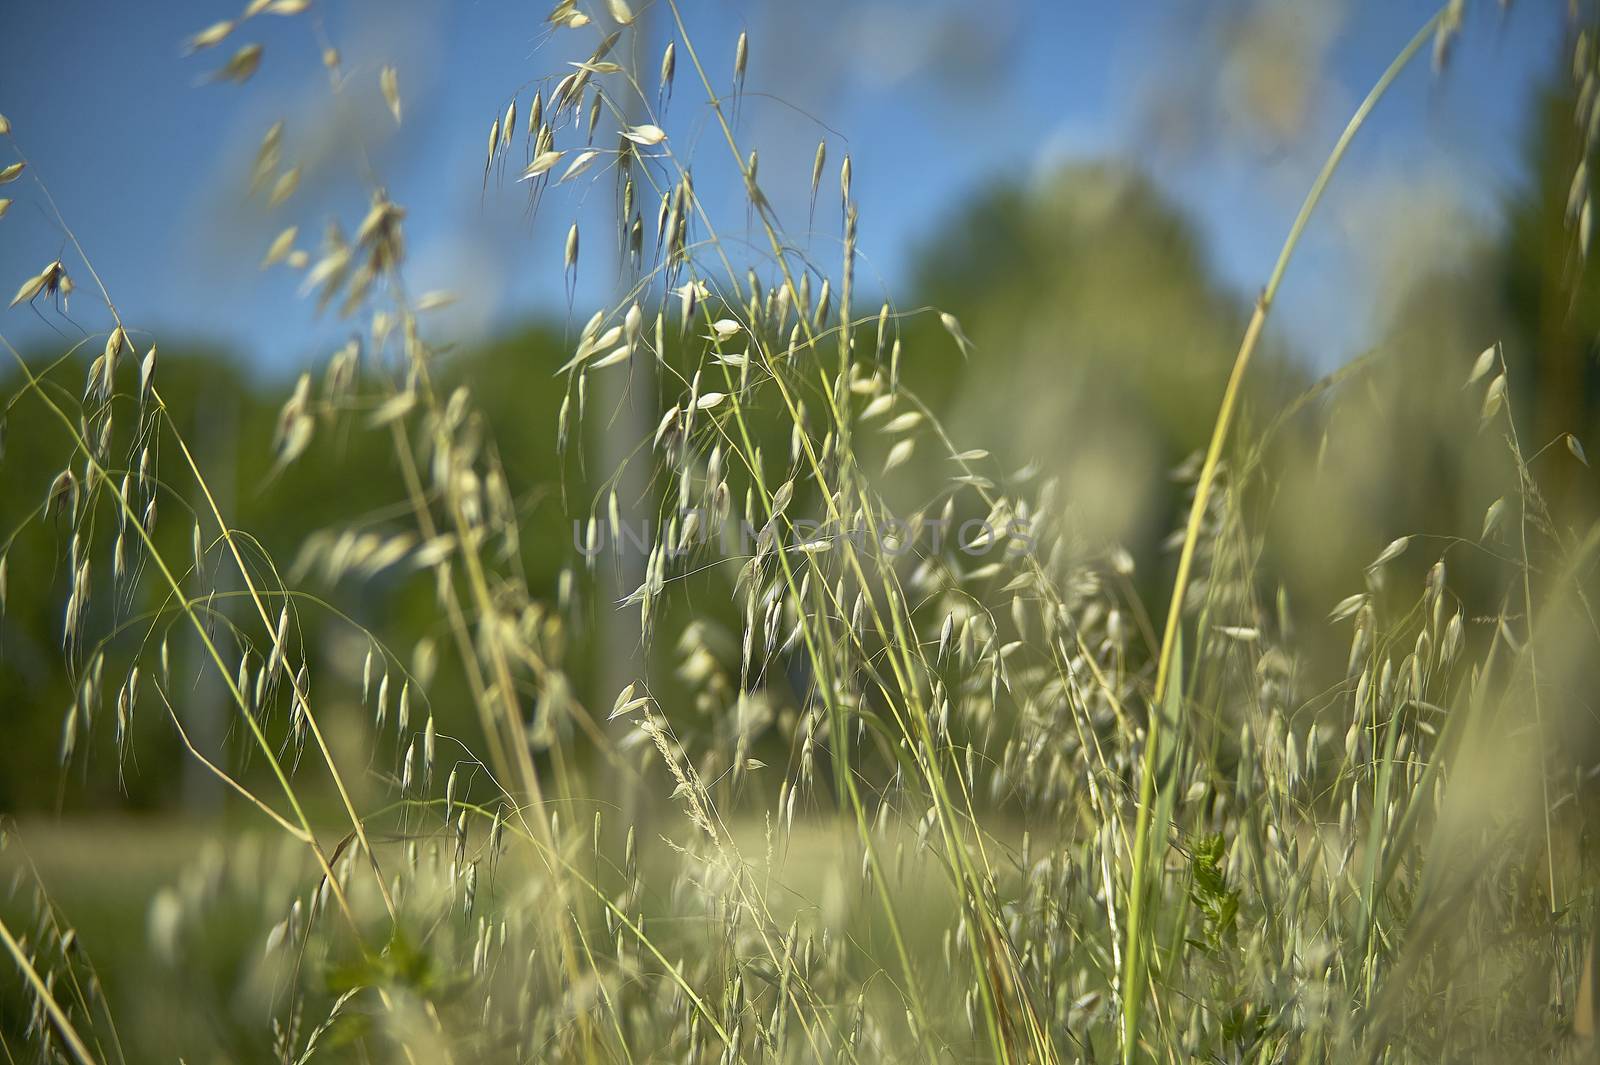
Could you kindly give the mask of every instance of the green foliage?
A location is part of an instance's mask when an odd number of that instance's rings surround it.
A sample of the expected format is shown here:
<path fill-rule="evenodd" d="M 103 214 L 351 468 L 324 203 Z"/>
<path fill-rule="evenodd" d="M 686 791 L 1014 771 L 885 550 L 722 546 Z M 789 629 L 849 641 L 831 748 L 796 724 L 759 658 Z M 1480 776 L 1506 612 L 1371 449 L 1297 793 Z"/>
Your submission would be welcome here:
<path fill-rule="evenodd" d="M 1193 838 L 1189 845 L 1191 881 L 1189 887 L 1190 898 L 1203 917 L 1200 936 L 1191 938 L 1187 941 L 1197 948 L 1214 956 L 1227 944 L 1232 946 L 1241 892 L 1229 888 L 1224 866 L 1225 842 L 1220 833 Z"/>

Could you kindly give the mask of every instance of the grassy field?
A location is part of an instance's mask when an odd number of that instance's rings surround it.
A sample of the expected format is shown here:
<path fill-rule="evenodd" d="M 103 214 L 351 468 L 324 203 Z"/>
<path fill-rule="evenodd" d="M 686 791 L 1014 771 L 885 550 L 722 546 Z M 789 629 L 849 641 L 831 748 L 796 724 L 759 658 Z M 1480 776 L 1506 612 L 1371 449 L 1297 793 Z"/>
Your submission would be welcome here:
<path fill-rule="evenodd" d="M 1597 497 L 1577 426 L 1531 426 L 1522 393 L 1548 388 L 1498 339 L 1388 377 L 1405 352 L 1365 355 L 1319 380 L 1271 361 L 1268 323 L 1295 255 L 1351 145 L 1412 62 L 1447 62 L 1462 6 L 1449 2 L 1395 49 L 1323 159 L 1254 304 L 1204 322 L 1238 329 L 1215 366 L 1152 372 L 1141 414 L 1182 408 L 1138 444 L 1156 458 L 1197 425 L 1194 451 L 1138 486 L 1109 458 L 1086 477 L 1050 453 L 1002 462 L 1018 417 L 987 425 L 997 445 L 945 415 L 993 377 L 1024 393 L 1030 382 L 953 312 L 862 296 L 859 201 L 847 142 L 824 136 L 800 173 L 765 172 L 739 132 L 753 58 L 746 35 L 715 56 L 675 0 L 642 6 L 563 2 L 544 21 L 553 63 L 484 117 L 483 194 L 566 216 L 545 276 L 573 302 L 580 270 L 616 276 L 616 299 L 572 314 L 556 373 L 463 355 L 431 326 L 447 295 L 416 292 L 403 208 L 367 156 L 362 209 L 333 221 L 297 215 L 297 143 L 279 122 L 259 140 L 250 194 L 283 222 L 260 266 L 296 275 L 303 298 L 348 320 L 353 339 L 284 388 L 275 417 L 240 422 L 261 486 L 225 490 L 219 449 L 197 445 L 196 417 L 227 388 L 194 388 L 119 305 L 9 125 L 1 173 L 59 224 L 65 250 L 21 283 L 12 306 L 44 312 L 72 292 L 86 335 L 41 359 L 6 348 L 19 489 L 5 500 L 0 589 L 28 687 L 17 719 L 50 809 L 8 823 L 0 1023 L 9 1060 L 79 1062 L 1081 1062 L 1548 1061 L 1596 1054 L 1594 797 Z M 405 122 L 404 72 L 347 65 L 312 4 L 260 0 L 187 42 L 192 61 L 241 86 L 272 60 L 251 37 L 267 18 L 301 19 L 311 32 L 328 106 Z M 1340 457 L 1361 452 L 1391 495 L 1430 500 L 1427 529 L 1358 527 Z M 1144 490 L 1171 508 L 1164 549 L 1135 550 L 1085 530 Z M 1582 264 L 1593 182 L 1581 159 L 1563 174 L 1562 261 Z M 1577 37 L 1576 129 L 1600 125 L 1595 49 Z M 803 245 L 764 192 L 781 181 L 812 203 Z M 695 185 L 714 166 L 744 195 L 731 213 Z M 235 521 L 238 495 L 273 527 L 261 534 Z M 1216 304 L 1166 287 L 1160 307 Z M 999 317 L 1050 322 L 1044 303 Z"/>

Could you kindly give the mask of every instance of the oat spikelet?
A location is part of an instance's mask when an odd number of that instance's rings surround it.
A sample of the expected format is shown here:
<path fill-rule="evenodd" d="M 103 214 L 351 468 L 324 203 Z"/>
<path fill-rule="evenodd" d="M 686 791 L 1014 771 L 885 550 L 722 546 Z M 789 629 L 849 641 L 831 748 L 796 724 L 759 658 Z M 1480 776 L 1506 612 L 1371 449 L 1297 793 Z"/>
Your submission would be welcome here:
<path fill-rule="evenodd" d="M 260 44 L 252 43 L 242 47 L 232 55 L 226 64 L 213 75 L 213 80 L 222 80 L 242 83 L 249 80 L 259 68 L 264 51 Z"/>
<path fill-rule="evenodd" d="M 673 86 L 676 66 L 676 53 L 674 41 L 669 41 L 664 49 L 660 65 L 659 84 L 659 93 L 663 99 L 670 100 Z"/>
<path fill-rule="evenodd" d="M 384 65 L 380 72 L 380 89 L 397 126 L 402 123 L 402 106 L 399 91 L 397 70 L 391 65 Z"/>
<path fill-rule="evenodd" d="M 283 230 L 273 241 L 269 247 L 260 265 L 260 269 L 265 269 L 285 259 L 293 248 L 293 244 L 298 232 L 298 226 L 291 225 Z"/>
<path fill-rule="evenodd" d="M 191 54 L 214 46 L 226 38 L 235 29 L 235 23 L 231 20 L 224 20 L 215 23 L 192 36 L 186 43 L 185 48 L 186 54 Z"/>
<path fill-rule="evenodd" d="M 633 143 L 645 146 L 652 146 L 662 143 L 666 138 L 666 133 L 659 127 L 649 123 L 630 127 L 624 132 L 624 136 Z"/>

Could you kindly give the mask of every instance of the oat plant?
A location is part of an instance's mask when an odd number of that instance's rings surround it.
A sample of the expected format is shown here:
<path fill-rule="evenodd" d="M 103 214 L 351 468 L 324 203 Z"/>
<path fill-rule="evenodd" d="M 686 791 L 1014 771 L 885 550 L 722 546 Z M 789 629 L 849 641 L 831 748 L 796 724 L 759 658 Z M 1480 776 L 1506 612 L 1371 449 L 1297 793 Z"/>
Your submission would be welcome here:
<path fill-rule="evenodd" d="M 290 387 L 269 440 L 275 472 L 339 459 L 343 441 L 372 441 L 394 475 L 390 504 L 309 529 L 282 559 L 233 520 L 166 397 L 156 340 L 123 315 L 93 267 L 94 235 L 75 232 L 7 123 L 4 180 L 55 220 L 67 250 L 22 282 L 12 306 L 89 323 L 81 339 L 42 362 L 13 348 L 8 413 L 31 410 L 51 431 L 10 448 L 48 484 L 39 499 L 6 499 L 0 570 L 60 566 L 58 653 L 75 695 L 60 715 L 61 786 L 137 771 L 138 742 L 177 741 L 249 826 L 213 829 L 147 902 L 140 949 L 197 1029 L 163 1032 L 109 989 L 23 834 L 8 845 L 12 903 L 0 931 L 17 979 L 4 986 L 7 1060 L 540 1061 L 1539 1061 L 1594 1053 L 1594 881 L 1581 763 L 1559 738 L 1582 729 L 1597 630 L 1590 607 L 1600 527 L 1569 523 L 1539 492 L 1540 462 L 1586 460 L 1574 437 L 1523 444 L 1511 386 L 1516 353 L 1494 344 L 1460 370 L 1500 464 L 1478 472 L 1493 500 L 1482 526 L 1443 538 L 1396 531 L 1338 604 L 1291 604 L 1273 576 L 1256 514 L 1275 491 L 1274 443 L 1350 397 L 1365 360 L 1317 384 L 1263 425 L 1246 417 L 1244 383 L 1292 255 L 1347 148 L 1401 71 L 1432 43 L 1441 63 L 1463 15 L 1452 1 L 1397 53 L 1331 149 L 1249 319 L 1206 451 L 1177 471 L 1187 517 L 1146 603 L 1141 562 L 1117 545 L 1082 543 L 1047 465 L 1009 471 L 918 395 L 921 355 L 936 344 L 978 369 L 987 353 L 953 315 L 861 292 L 852 163 L 842 141 L 824 131 L 806 173 L 767 173 L 743 135 L 761 78 L 759 51 L 744 34 L 716 55 L 677 0 L 562 2 L 544 19 L 533 73 L 507 71 L 504 103 L 483 118 L 482 195 L 560 219 L 556 244 L 534 243 L 529 262 L 571 314 L 565 365 L 527 386 L 561 397 L 544 437 L 558 484 L 520 485 L 471 371 L 429 324 L 445 298 L 407 284 L 406 216 L 363 143 L 366 213 L 323 223 L 299 213 L 295 131 L 282 121 L 263 132 L 249 193 L 281 220 L 262 268 L 297 273 L 303 298 L 348 322 L 354 339 Z M 327 107 L 405 122 L 404 69 L 349 67 L 305 0 L 255 0 L 242 15 L 196 32 L 185 60 L 243 84 L 275 57 L 250 38 L 271 15 L 303 21 L 326 77 Z M 602 628 L 625 632 L 639 674 L 613 692 L 593 682 Z M 577 534 L 554 546 L 527 528 L 539 506 L 558 506 Z M 425 600 L 432 623 L 421 637 L 369 603 Z M 1580 40 L 1581 122 L 1593 128 L 1595 59 Z M 228 736 L 198 731 L 208 691 L 228 706 Z M 1571 215 L 1580 258 L 1591 209 L 1581 174 Z M 799 197 L 812 205 L 802 229 L 773 206 Z M 530 557 L 560 554 L 556 580 L 532 576 Z M 597 283 L 617 290 L 598 311 L 578 304 Z M 741 203 L 702 198 L 709 173 Z"/>

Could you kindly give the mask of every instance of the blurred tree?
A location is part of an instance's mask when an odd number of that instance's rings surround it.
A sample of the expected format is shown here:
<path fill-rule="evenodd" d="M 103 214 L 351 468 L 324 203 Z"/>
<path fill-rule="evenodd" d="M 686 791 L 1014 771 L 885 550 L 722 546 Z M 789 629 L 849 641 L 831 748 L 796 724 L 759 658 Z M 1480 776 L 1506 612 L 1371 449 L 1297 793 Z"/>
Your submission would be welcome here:
<path fill-rule="evenodd" d="M 1581 247 L 1577 213 L 1568 207 L 1580 163 L 1584 163 L 1581 186 L 1592 203 L 1600 189 L 1596 174 L 1600 151 L 1575 121 L 1578 100 L 1569 80 L 1542 92 L 1529 123 L 1524 155 L 1529 179 L 1506 200 L 1506 234 L 1487 266 L 1497 281 L 1507 313 L 1507 355 L 1513 369 L 1513 392 L 1520 395 L 1536 447 L 1571 431 L 1591 450 L 1600 444 L 1600 363 L 1595 359 L 1600 331 L 1600 273 L 1587 262 L 1592 250 Z M 1592 514 L 1596 484 L 1580 467 L 1564 462 L 1552 465 L 1541 487 L 1558 507 L 1576 507 Z"/>
<path fill-rule="evenodd" d="M 905 379 L 943 417 L 959 444 L 990 447 L 1007 471 L 1037 459 L 1036 473 L 1057 478 L 1078 549 L 1094 554 L 1120 543 L 1138 557 L 1142 593 L 1157 603 L 1166 591 L 1161 543 L 1184 517 L 1184 491 L 1165 474 L 1204 446 L 1248 312 L 1248 298 L 1218 285 L 1195 231 L 1146 178 L 1124 164 L 1070 164 L 1043 181 L 995 186 L 955 214 L 915 258 L 921 265 L 904 308 L 932 304 L 956 314 L 976 346 L 968 361 L 932 313 L 901 318 Z M 1279 431 L 1248 505 L 1268 547 L 1263 574 L 1290 587 L 1304 617 L 1320 617 L 1389 538 L 1405 533 L 1472 536 L 1490 499 L 1515 488 L 1501 440 L 1478 431 L 1478 394 L 1455 387 L 1482 346 L 1503 338 L 1530 451 L 1569 430 L 1595 452 L 1600 390 L 1593 345 L 1600 322 L 1600 281 L 1581 268 L 1566 199 L 1583 141 L 1573 127 L 1571 93 L 1553 89 L 1542 98 L 1526 144 L 1530 180 L 1507 201 L 1504 233 L 1411 286 L 1369 363 Z M 281 381 L 256 381 L 221 354 L 166 352 L 158 372 L 173 415 L 190 441 L 213 440 L 197 457 L 206 472 L 236 486 L 231 518 L 287 568 L 313 532 L 407 528 L 393 504 L 405 494 L 387 439 L 357 417 L 319 420 L 311 456 L 270 477 Z M 11 590 L 0 628 L 0 706 L 7 706 L 11 741 L 0 749 L 0 810 L 57 805 L 160 807 L 179 798 L 178 743 L 162 706 L 141 706 L 138 743 L 116 798 L 112 774 L 73 772 L 86 786 L 63 787 L 60 768 L 39 765 L 37 752 L 55 750 L 71 690 L 57 654 L 66 548 L 60 527 L 36 517 L 52 474 L 34 462 L 0 461 Z M 522 525 L 521 559 L 534 595 L 554 601 L 562 571 L 573 561 L 571 518 L 587 516 L 598 482 L 577 457 L 555 455 L 555 422 L 564 392 L 555 371 L 569 353 L 555 331 L 537 326 L 441 359 L 441 388 L 469 378 L 512 486 Z M 421 641 L 447 642 L 428 577 L 396 569 L 376 581 L 327 584 L 312 567 L 303 586 L 381 634 L 403 662 Z M 314 676 L 340 678 L 341 692 L 320 691 L 338 717 L 358 714 L 360 631 L 308 602 L 303 611 Z M 1247 441 L 1307 384 L 1307 374 L 1279 347 L 1268 346 L 1254 368 L 1238 439 Z M 478 723 L 450 653 L 428 697 L 441 729 L 475 738 Z M 1558 449 L 1537 472 L 1561 507 L 1595 507 L 1594 477 Z M 7 408 L 11 448 L 59 448 L 62 428 L 26 395 Z M 911 508 L 933 499 L 950 471 L 926 449 L 890 486 Z M 571 673 L 586 703 L 602 701 L 588 619 L 574 619 Z M 722 590 L 662 620 L 670 627 L 731 622 Z M 159 541 L 172 558 L 188 557 L 193 516 L 164 510 Z M 260 772 L 243 754 L 229 706 L 216 715 L 246 772 Z M 70 393 L 80 391 L 84 364 L 69 360 L 51 378 Z M 174 639 L 175 672 L 193 679 L 201 664 Z M 115 758 L 107 728 L 80 758 Z M 225 405 L 231 446 L 204 428 Z M 1401 568 L 1424 569 L 1440 552 L 1417 550 Z M 145 639 L 138 626 L 118 640 Z"/>
<path fill-rule="evenodd" d="M 1182 516 L 1166 473 L 1208 442 L 1225 380 L 1244 330 L 1250 301 L 1218 284 L 1192 224 L 1140 173 L 1118 162 L 1069 165 L 1033 187 L 1010 185 L 991 190 L 946 224 L 940 242 L 922 250 L 916 298 L 956 313 L 978 348 L 969 365 L 947 356 L 933 368 L 920 365 L 928 350 L 952 351 L 950 342 L 930 339 L 911 348 L 919 362 L 907 372 L 950 412 L 962 441 L 989 444 L 1013 467 L 1037 456 L 1042 474 L 1061 478 L 1062 496 L 1088 550 L 1122 544 L 1147 560 Z M 1270 342 L 1254 367 L 1247 406 L 1269 406 L 1302 376 Z"/>
<path fill-rule="evenodd" d="M 399 532 L 408 528 L 394 504 L 406 495 L 387 435 L 368 429 L 362 414 L 319 418 L 308 454 L 275 474 L 271 442 L 286 388 L 281 380 L 251 380 L 239 361 L 220 352 L 163 347 L 157 373 L 171 415 L 212 487 L 231 485 L 232 501 L 220 501 L 234 528 L 247 531 L 261 551 L 246 550 L 260 582 L 273 587 L 266 558 L 285 576 L 309 596 L 295 601 L 313 677 L 341 678 L 314 693 L 335 724 L 357 712 L 364 638 L 339 612 L 377 632 L 408 667 L 419 640 L 446 641 L 428 576 L 397 565 L 366 582 L 347 578 L 330 585 L 316 566 L 295 565 L 309 541 L 320 532 Z M 69 455 L 70 443 L 60 423 L 13 373 L 5 379 L 7 437 L 24 452 L 0 464 L 0 551 L 8 558 L 9 588 L 0 627 L 0 705 L 8 708 L 9 742 L 0 746 L 0 811 L 19 811 L 55 805 L 157 807 L 178 802 L 188 765 L 166 711 L 148 686 L 135 714 L 135 745 L 122 773 L 84 772 L 86 759 L 100 766 L 117 758 L 107 706 L 68 771 L 40 756 L 56 750 L 73 689 L 59 652 L 69 543 L 64 521 L 41 521 L 40 511 L 54 473 L 33 455 Z M 470 376 L 494 431 L 522 512 L 524 560 L 535 594 L 552 598 L 571 543 L 561 504 L 553 429 L 562 389 L 552 376 L 563 355 L 555 332 L 530 327 L 480 349 L 443 360 L 442 388 Z M 205 683 L 214 670 L 156 582 L 145 580 L 135 600 L 126 589 L 97 589 L 90 606 L 101 615 L 91 631 L 106 631 L 114 609 L 125 625 L 105 647 L 104 685 L 113 695 L 138 645 L 153 649 L 169 631 L 174 686 L 186 689 L 179 706 L 194 741 L 230 752 L 223 764 L 269 780 L 259 757 L 251 755 L 224 687 Z M 206 542 L 217 535 L 209 516 L 186 513 L 178 499 L 194 488 L 175 452 L 168 449 L 160 468 L 176 490 L 158 496 L 157 544 L 183 575 L 197 518 Z M 445 667 L 429 693 L 441 732 L 474 735 L 477 725 L 462 677 Z M 260 622 L 227 594 L 233 563 L 215 548 L 208 557 L 219 593 L 212 601 L 224 656 L 234 653 L 224 618 L 248 627 Z M 53 367 L 47 384 L 70 396 L 81 392 L 86 360 L 69 359 Z M 289 733 L 282 713 L 267 720 L 269 734 L 282 743 Z M 354 765 L 373 762 L 373 752 L 353 751 Z M 47 355 L 29 361 L 37 369 L 48 363 Z M 110 551 L 109 541 L 86 549 Z"/>

